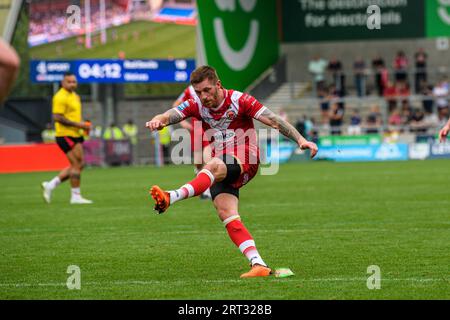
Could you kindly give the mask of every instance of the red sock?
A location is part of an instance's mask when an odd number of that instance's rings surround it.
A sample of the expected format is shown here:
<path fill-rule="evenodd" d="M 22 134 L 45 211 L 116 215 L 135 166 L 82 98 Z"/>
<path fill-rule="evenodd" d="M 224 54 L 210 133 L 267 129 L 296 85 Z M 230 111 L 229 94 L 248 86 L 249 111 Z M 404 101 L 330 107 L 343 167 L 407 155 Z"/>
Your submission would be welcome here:
<path fill-rule="evenodd" d="M 207 190 L 209 188 L 210 188 L 214 181 L 214 177 L 212 173 L 208 170 L 206 169 L 202 169 L 198 174 L 192 181 L 191 181 L 187 183 L 192 186 L 193 190 L 193 195 L 189 194 L 189 196 L 196 196 L 201 194 Z"/>
<path fill-rule="evenodd" d="M 256 249 L 254 240 L 250 234 L 241 221 L 236 219 L 226 224 L 226 228 L 229 235 L 231 239 L 244 255 L 247 251 Z"/>
<path fill-rule="evenodd" d="M 235 215 L 223 221 L 225 225 L 229 235 L 231 239 L 240 250 L 247 258 L 252 266 L 256 264 L 262 265 L 267 267 L 267 264 L 264 262 L 256 248 L 255 243 L 252 237 L 241 221 L 237 219 L 239 219 L 239 215 Z"/>
<path fill-rule="evenodd" d="M 193 180 L 184 185 L 176 190 L 169 191 L 170 197 L 170 203 L 172 204 L 178 201 L 195 196 L 199 195 L 206 191 L 213 184 L 215 179 L 213 175 L 210 171 L 206 169 L 202 169 Z"/>

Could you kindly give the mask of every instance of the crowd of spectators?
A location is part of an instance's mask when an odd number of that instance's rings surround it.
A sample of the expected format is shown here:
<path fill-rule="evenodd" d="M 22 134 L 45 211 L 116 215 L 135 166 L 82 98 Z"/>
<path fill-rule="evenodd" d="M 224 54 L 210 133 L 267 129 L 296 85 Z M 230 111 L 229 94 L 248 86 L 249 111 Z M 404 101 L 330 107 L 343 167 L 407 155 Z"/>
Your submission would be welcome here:
<path fill-rule="evenodd" d="M 382 129 L 389 131 L 395 130 L 400 132 L 407 130 L 420 133 L 443 126 L 448 118 L 449 112 L 449 89 L 450 84 L 447 77 L 442 77 L 435 85 L 428 83 L 427 62 L 428 55 L 421 47 L 414 55 L 414 69 L 410 71 L 410 64 L 405 52 L 399 51 L 393 60 L 389 69 L 383 57 L 378 55 L 373 58 L 370 69 L 362 57 L 356 57 L 353 64 L 354 95 L 359 97 L 376 96 L 384 99 L 385 105 L 373 104 L 365 117 L 360 117 L 360 110 L 353 109 L 350 116 L 345 117 L 345 98 L 349 92 L 346 83 L 348 73 L 343 72 L 343 64 L 338 58 L 333 57 L 328 61 L 316 55 L 309 63 L 308 70 L 312 76 L 314 93 L 318 97 L 321 117 L 319 125 L 328 127 L 331 134 L 344 134 L 381 133 Z M 419 105 L 410 101 L 413 94 L 418 97 Z M 373 86 L 369 87 L 367 83 L 370 76 L 373 76 Z M 344 125 L 347 132 L 342 132 Z"/>

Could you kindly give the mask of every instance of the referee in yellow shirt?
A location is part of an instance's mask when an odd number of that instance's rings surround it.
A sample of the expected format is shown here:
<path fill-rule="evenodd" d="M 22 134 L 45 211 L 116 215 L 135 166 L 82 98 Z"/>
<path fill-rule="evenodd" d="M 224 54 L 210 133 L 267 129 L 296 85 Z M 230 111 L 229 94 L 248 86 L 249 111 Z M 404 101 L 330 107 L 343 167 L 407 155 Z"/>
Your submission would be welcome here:
<path fill-rule="evenodd" d="M 55 134 L 57 144 L 66 155 L 71 165 L 64 169 L 55 177 L 50 181 L 46 181 L 42 183 L 43 195 L 45 201 L 50 204 L 52 191 L 62 182 L 70 178 L 71 188 L 71 204 L 90 204 L 94 202 L 82 197 L 80 191 L 80 181 L 81 173 L 84 164 L 82 144 L 84 140 L 83 136 L 83 132 L 88 132 L 91 127 L 91 123 L 82 121 L 82 109 L 80 97 L 76 94 L 77 82 L 76 76 L 71 73 L 66 73 L 61 83 L 62 87 L 53 97 L 53 104 L 52 108 L 53 118 L 55 122 Z"/>

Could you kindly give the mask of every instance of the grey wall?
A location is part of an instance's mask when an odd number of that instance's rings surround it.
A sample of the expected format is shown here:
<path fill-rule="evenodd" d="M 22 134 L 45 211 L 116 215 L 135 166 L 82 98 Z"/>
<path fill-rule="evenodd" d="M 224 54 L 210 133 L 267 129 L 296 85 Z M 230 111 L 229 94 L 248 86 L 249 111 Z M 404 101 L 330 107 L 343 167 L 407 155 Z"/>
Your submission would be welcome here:
<path fill-rule="evenodd" d="M 151 134 L 145 127 L 145 123 L 158 113 L 162 113 L 171 107 L 174 100 L 161 99 L 163 100 L 123 100 L 118 102 L 117 109 L 117 117 L 119 126 L 122 126 L 129 119 L 133 119 L 134 123 L 138 126 L 139 131 L 138 138 L 138 151 L 139 163 L 143 164 L 150 163 L 154 163 L 154 146 L 151 138 Z"/>
<path fill-rule="evenodd" d="M 27 128 L 11 121 L 0 119 L 0 144 L 5 143 L 26 143 L 26 130 Z"/>
<path fill-rule="evenodd" d="M 88 119 L 95 125 L 103 125 L 102 107 L 101 103 L 97 102 L 91 102 L 83 101 L 82 103 L 83 119 L 87 120 Z"/>

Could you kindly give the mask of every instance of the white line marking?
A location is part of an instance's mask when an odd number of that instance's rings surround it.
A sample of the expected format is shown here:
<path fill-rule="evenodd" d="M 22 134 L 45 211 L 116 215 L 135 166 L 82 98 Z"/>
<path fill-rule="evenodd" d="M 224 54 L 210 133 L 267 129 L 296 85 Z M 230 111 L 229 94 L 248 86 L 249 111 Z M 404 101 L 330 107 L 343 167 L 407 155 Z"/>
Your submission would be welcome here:
<path fill-rule="evenodd" d="M 301 228 L 299 229 L 260 229 L 252 231 L 255 233 L 273 233 L 308 232 L 378 232 L 382 232 L 397 231 L 395 230 L 384 229 L 378 228 L 347 228 L 343 229 L 339 228 Z M 15 233 L 26 233 L 32 236 L 41 236 L 44 232 L 57 233 L 61 232 L 64 230 L 30 229 L 15 229 L 11 230 L 0 230 L 0 234 Z M 222 234 L 222 231 L 193 230 L 165 231 L 161 231 L 151 230 L 151 232 L 162 234 Z M 126 234 L 138 234 L 148 232 L 145 230 L 131 230 Z M 101 232 L 116 231 L 120 229 L 111 230 L 107 229 L 96 229 L 92 231 Z M 79 231 L 72 229 L 72 232 L 84 232 L 80 229 Z M 126 231 L 121 229 L 120 231 Z"/>
<path fill-rule="evenodd" d="M 117 281 L 95 282 L 83 282 L 81 286 L 94 286 L 117 285 L 121 286 L 140 285 L 155 285 L 162 284 L 166 285 L 195 284 L 203 283 L 207 284 L 222 283 L 246 283 L 245 280 L 235 279 L 227 279 L 205 280 L 198 279 L 200 280 L 178 280 L 170 281 L 148 280 L 135 280 Z M 270 278 L 265 281 L 276 282 L 359 282 L 366 283 L 367 278 L 320 278 L 304 279 L 294 278 L 284 279 Z M 66 287 L 66 283 L 0 283 L 0 287 Z M 407 282 L 450 282 L 450 279 L 424 278 L 388 278 L 386 279 L 381 279 L 382 282 L 387 281 L 391 281 L 398 282 L 402 281 Z"/>

